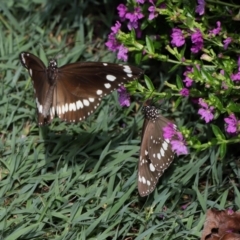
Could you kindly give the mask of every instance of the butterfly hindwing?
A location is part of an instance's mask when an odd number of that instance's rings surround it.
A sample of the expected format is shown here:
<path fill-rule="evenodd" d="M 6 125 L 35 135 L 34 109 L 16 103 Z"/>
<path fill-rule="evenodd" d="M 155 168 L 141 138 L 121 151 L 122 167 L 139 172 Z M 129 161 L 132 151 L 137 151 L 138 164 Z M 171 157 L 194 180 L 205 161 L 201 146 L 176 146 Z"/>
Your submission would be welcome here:
<path fill-rule="evenodd" d="M 168 139 L 164 139 L 163 133 L 162 129 L 167 126 L 168 122 L 171 122 L 161 115 L 159 115 L 158 119 L 154 122 L 151 124 L 154 125 L 154 126 L 150 132 L 149 131 L 150 138 L 148 142 L 148 147 L 149 157 L 151 160 L 151 162 L 158 172 L 159 171 L 163 171 L 167 168 L 168 168 L 172 161 L 173 161 L 174 155 L 171 145 Z"/>

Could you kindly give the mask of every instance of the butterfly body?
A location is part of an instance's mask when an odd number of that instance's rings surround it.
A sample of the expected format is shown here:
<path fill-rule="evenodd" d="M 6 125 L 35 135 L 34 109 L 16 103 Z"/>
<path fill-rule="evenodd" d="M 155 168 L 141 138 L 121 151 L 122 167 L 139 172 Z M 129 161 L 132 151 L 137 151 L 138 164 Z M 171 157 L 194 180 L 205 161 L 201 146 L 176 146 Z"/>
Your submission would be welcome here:
<path fill-rule="evenodd" d="M 159 112 L 157 108 L 153 106 L 144 106 L 142 111 L 143 111 L 145 117 L 143 126 L 142 139 L 140 150 L 140 154 L 138 168 L 138 187 L 139 193 L 142 197 L 150 194 L 154 190 L 159 179 L 167 168 L 169 167 L 174 158 L 174 154 L 169 140 L 164 138 L 163 133 L 163 129 L 170 121 L 166 118 L 159 114 Z"/>
<path fill-rule="evenodd" d="M 38 112 L 38 121 L 40 125 L 50 122 L 56 115 L 61 119 L 70 122 L 75 122 L 83 120 L 91 114 L 99 105 L 102 97 L 114 90 L 122 84 L 139 77 L 143 73 L 141 69 L 137 67 L 126 65 L 109 63 L 93 62 L 80 62 L 68 64 L 61 67 L 57 67 L 57 62 L 53 59 L 49 61 L 48 67 L 36 56 L 27 52 L 22 52 L 20 55 L 20 59 L 22 64 L 28 71 L 32 79 L 34 88 Z"/>

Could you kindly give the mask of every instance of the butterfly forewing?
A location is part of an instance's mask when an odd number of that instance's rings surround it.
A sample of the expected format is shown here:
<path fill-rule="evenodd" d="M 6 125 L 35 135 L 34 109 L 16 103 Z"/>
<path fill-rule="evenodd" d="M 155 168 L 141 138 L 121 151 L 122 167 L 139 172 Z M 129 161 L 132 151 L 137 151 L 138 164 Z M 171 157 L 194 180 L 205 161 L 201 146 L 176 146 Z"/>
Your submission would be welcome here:
<path fill-rule="evenodd" d="M 174 154 L 170 144 L 168 140 L 164 139 L 163 134 L 163 129 L 170 121 L 165 118 L 159 114 L 157 109 L 153 106 L 144 107 L 143 111 L 145 115 L 145 118 L 143 126 L 142 140 L 140 150 L 140 154 L 138 168 L 138 189 L 141 196 L 145 196 L 150 194 L 154 190 L 159 179 L 164 172 L 169 166 L 173 160 Z"/>
<path fill-rule="evenodd" d="M 94 62 L 76 63 L 68 64 L 58 68 L 55 60 L 51 60 L 48 67 L 45 67 L 41 60 L 32 54 L 23 52 L 19 56 L 24 67 L 28 69 L 30 76 L 32 77 L 34 88 L 36 92 L 36 99 L 38 107 L 39 121 L 39 125 L 52 120 L 56 114 L 59 118 L 68 122 L 75 122 L 83 120 L 93 112 L 100 103 L 102 97 L 108 94 L 122 84 L 139 77 L 143 73 L 141 69 L 133 66 L 117 64 Z"/>
<path fill-rule="evenodd" d="M 47 73 L 47 69 L 44 64 L 39 58 L 34 55 L 30 53 L 28 53 L 24 52 L 20 54 L 20 59 L 23 66 L 28 70 L 29 74 L 33 81 L 33 85 L 34 89 L 35 97 L 36 102 L 38 111 L 38 119 L 39 123 L 41 123 L 48 122 L 49 116 L 44 117 L 42 114 L 44 104 L 48 95 L 47 95 L 50 88 L 50 85 L 48 81 L 46 81 L 47 77 L 48 77 Z"/>

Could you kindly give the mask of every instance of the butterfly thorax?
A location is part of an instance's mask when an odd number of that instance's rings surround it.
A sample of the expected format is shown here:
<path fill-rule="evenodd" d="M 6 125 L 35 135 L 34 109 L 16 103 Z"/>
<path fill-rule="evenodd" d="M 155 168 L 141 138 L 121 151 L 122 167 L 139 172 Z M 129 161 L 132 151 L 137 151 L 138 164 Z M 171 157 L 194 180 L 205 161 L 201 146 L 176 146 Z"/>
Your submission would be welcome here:
<path fill-rule="evenodd" d="M 47 70 L 49 85 L 52 86 L 52 85 L 55 86 L 57 80 L 57 76 L 58 70 L 57 63 L 55 59 L 51 59 L 49 62 L 49 64 Z"/>
<path fill-rule="evenodd" d="M 146 119 L 153 121 L 155 121 L 159 116 L 159 112 L 157 108 L 153 106 L 144 106 L 142 109 L 143 114 L 144 114 Z"/>

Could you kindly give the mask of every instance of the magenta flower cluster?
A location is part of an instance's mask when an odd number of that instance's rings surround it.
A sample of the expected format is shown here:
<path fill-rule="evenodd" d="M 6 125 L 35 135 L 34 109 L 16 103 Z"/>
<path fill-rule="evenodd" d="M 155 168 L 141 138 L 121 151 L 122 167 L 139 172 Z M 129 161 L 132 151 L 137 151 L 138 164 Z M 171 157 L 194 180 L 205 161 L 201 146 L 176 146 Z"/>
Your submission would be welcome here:
<path fill-rule="evenodd" d="M 117 58 L 120 60 L 127 61 L 128 57 L 128 49 L 116 39 L 116 35 L 117 35 L 121 27 L 121 22 L 117 21 L 114 27 L 111 28 L 112 32 L 108 35 L 108 40 L 105 45 L 107 46 L 110 51 L 117 52 Z M 123 4 L 120 4 L 117 8 L 119 17 L 122 22 L 126 20 L 128 21 L 127 26 L 129 30 L 136 29 L 136 31 L 139 27 L 139 20 L 141 20 L 144 16 L 141 11 L 141 7 L 135 7 L 133 12 L 129 12 L 127 7 Z M 140 4 L 142 4 L 146 1 L 142 0 L 136 1 Z"/>
<path fill-rule="evenodd" d="M 122 87 L 119 87 L 117 91 L 118 93 L 118 99 L 121 106 L 124 107 L 124 106 L 129 107 L 130 105 L 130 96 L 125 87 L 124 86 L 120 86 Z"/>
<path fill-rule="evenodd" d="M 239 121 L 233 113 L 232 113 L 228 116 L 230 117 L 224 118 L 224 120 L 226 124 L 225 128 L 227 133 L 232 134 L 238 134 L 240 131 L 240 119 Z"/>
<path fill-rule="evenodd" d="M 172 148 L 175 153 L 179 156 L 180 155 L 184 155 L 188 154 L 188 151 L 185 140 L 184 139 L 182 133 L 176 130 L 176 126 L 172 123 L 168 123 L 168 125 L 167 126 L 163 128 L 163 133 L 164 139 L 168 139 L 171 143 Z"/>
<path fill-rule="evenodd" d="M 201 97 L 198 102 L 201 107 L 198 111 L 198 113 L 201 117 L 201 119 L 205 120 L 206 123 L 209 123 L 212 119 L 213 121 L 214 116 L 213 111 L 214 113 L 214 108 L 213 106 L 209 106 Z"/>
<path fill-rule="evenodd" d="M 129 49 L 133 50 L 135 46 L 131 46 L 130 41 L 125 43 L 122 36 L 124 36 L 121 31 L 122 23 L 126 26 L 129 31 L 135 31 L 137 38 L 138 46 L 142 46 L 142 53 L 144 59 L 157 56 L 160 48 L 166 43 L 166 49 L 173 55 L 176 53 L 178 63 L 186 66 L 182 79 L 183 84 L 182 88 L 178 90 L 181 97 L 188 97 L 191 102 L 197 106 L 197 112 L 201 119 L 206 123 L 211 123 L 215 116 L 217 119 L 221 105 L 217 105 L 215 101 L 218 97 L 210 99 L 208 89 L 213 89 L 211 79 L 207 76 L 212 76 L 216 83 L 216 89 L 220 86 L 221 90 L 215 90 L 221 94 L 224 90 L 231 91 L 229 81 L 223 78 L 230 78 L 234 87 L 240 82 L 240 55 L 237 64 L 237 70 L 232 73 L 228 70 L 231 69 L 230 65 L 226 65 L 227 50 L 230 51 L 237 45 L 237 41 L 232 37 L 231 33 L 226 32 L 224 20 L 212 22 L 212 19 L 205 18 L 205 12 L 209 6 L 204 0 L 195 0 L 196 8 L 195 7 L 196 18 L 189 28 L 184 21 L 181 22 L 180 13 L 172 16 L 169 14 L 172 28 L 169 37 L 166 33 L 163 36 L 161 31 L 155 34 L 149 35 L 150 43 L 146 42 L 146 48 L 144 45 L 144 37 L 148 25 L 158 28 L 157 23 L 160 15 L 163 16 L 169 11 L 169 6 L 164 3 L 159 4 L 160 1 L 152 0 L 134 0 L 124 4 L 120 4 L 117 8 L 119 19 L 111 29 L 106 45 L 110 51 L 117 52 L 117 58 L 127 62 Z M 164 137 L 170 140 L 172 147 L 177 155 L 189 153 L 185 141 L 182 134 L 173 127 L 175 125 L 168 125 L 164 131 Z M 240 134 L 240 121 L 232 112 L 229 116 L 224 118 L 225 126 L 225 131 L 230 134 Z M 119 97 L 120 106 L 130 106 L 130 97 L 125 88 L 121 87 L 118 91 Z M 216 55 L 221 61 L 221 69 L 216 64 Z M 203 91 L 198 91 L 198 86 L 205 87 Z M 207 63 L 202 70 L 201 62 Z M 206 28 L 205 20 L 211 26 Z M 149 50 L 152 45 L 154 54 Z M 211 42 L 216 47 L 211 49 Z M 217 48 L 221 50 L 217 54 Z M 121 39 L 122 43 L 117 39 Z M 166 58 L 170 57 L 166 54 Z M 185 49 L 187 54 L 185 56 Z"/>

